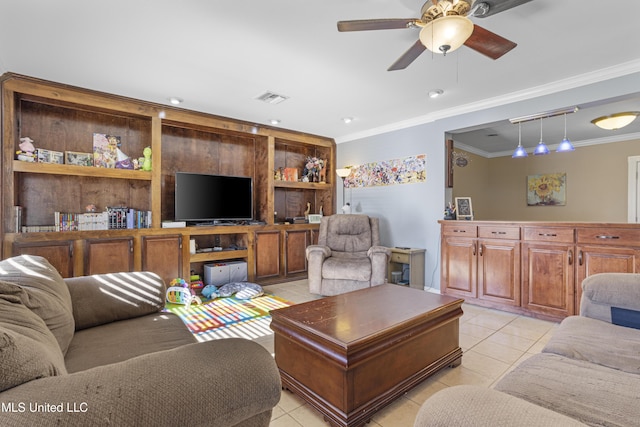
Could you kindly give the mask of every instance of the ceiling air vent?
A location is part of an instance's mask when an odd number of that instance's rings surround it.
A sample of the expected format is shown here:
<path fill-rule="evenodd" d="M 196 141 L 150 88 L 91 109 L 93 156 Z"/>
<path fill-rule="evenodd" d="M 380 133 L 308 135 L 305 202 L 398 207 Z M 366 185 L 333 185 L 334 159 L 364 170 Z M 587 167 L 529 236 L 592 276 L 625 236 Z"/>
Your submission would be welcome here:
<path fill-rule="evenodd" d="M 284 101 L 289 98 L 287 96 L 281 95 L 271 92 L 266 92 L 255 98 L 255 99 L 271 104 L 278 104 Z"/>

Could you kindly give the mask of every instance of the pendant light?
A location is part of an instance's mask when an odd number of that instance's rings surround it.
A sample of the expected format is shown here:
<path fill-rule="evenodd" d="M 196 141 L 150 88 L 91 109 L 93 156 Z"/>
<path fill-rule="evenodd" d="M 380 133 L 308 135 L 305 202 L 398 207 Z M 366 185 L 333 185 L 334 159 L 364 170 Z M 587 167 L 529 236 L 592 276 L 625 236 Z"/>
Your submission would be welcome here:
<path fill-rule="evenodd" d="M 535 155 L 544 155 L 549 154 L 549 150 L 545 143 L 543 142 L 542 135 L 542 118 L 540 118 L 540 140 L 533 153 Z"/>
<path fill-rule="evenodd" d="M 521 122 L 518 123 L 519 129 L 519 142 L 517 147 L 512 156 L 512 158 L 519 158 L 526 157 L 529 155 L 528 154 L 521 144 Z"/>
<path fill-rule="evenodd" d="M 567 137 L 567 125 L 566 112 L 564 115 L 564 137 L 563 139 L 557 148 L 556 152 L 563 152 L 574 151 L 575 148 L 573 146 Z"/>

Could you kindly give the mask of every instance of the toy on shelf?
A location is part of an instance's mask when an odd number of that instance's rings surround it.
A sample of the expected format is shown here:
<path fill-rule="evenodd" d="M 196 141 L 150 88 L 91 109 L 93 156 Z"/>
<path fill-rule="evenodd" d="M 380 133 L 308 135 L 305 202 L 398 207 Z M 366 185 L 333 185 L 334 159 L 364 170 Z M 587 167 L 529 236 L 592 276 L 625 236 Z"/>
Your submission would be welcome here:
<path fill-rule="evenodd" d="M 151 171 L 152 169 L 152 159 L 151 161 L 152 152 L 150 147 L 145 147 L 143 151 L 143 156 L 144 156 L 141 169 L 144 171 Z"/>
<path fill-rule="evenodd" d="M 193 303 L 198 305 L 202 303 L 201 299 L 197 296 L 193 294 L 188 284 L 185 280 L 180 278 L 176 278 L 170 282 L 170 286 L 167 290 L 166 295 L 166 301 L 173 304 L 180 304 L 184 305 L 188 307 Z"/>
<path fill-rule="evenodd" d="M 20 142 L 19 146 L 20 150 L 16 151 L 17 159 L 21 161 L 32 162 L 36 162 L 36 155 L 35 148 L 33 144 L 34 141 L 28 137 L 24 137 L 20 138 Z"/>

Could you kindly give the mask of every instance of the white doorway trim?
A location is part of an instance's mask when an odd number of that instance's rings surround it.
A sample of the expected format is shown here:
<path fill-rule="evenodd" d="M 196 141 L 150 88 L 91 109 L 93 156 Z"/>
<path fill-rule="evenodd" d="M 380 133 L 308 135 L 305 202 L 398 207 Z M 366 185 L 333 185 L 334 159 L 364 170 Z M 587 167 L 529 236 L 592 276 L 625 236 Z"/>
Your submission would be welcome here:
<path fill-rule="evenodd" d="M 628 159 L 628 223 L 636 223 L 640 222 L 640 156 L 630 156 Z"/>

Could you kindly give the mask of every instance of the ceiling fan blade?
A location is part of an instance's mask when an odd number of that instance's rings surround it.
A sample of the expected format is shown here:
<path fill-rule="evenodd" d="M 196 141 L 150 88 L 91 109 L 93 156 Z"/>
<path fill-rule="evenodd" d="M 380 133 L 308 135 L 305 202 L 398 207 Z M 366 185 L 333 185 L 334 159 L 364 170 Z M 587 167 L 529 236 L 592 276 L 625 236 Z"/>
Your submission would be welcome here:
<path fill-rule="evenodd" d="M 338 31 L 342 32 L 351 31 L 382 30 L 387 29 L 399 29 L 406 28 L 412 23 L 416 22 L 416 18 L 410 18 L 408 19 L 377 19 L 363 20 L 341 21 L 337 22 Z"/>
<path fill-rule="evenodd" d="M 521 5 L 527 3 L 532 0 L 483 0 L 476 2 L 478 7 L 482 4 L 482 6 L 486 7 L 486 12 L 482 13 L 473 14 L 473 16 L 480 18 L 484 18 L 510 9 Z M 476 6 L 475 2 L 473 6 Z"/>
<path fill-rule="evenodd" d="M 387 71 L 392 71 L 404 69 L 408 66 L 426 49 L 419 39 L 414 44 L 389 67 Z"/>
<path fill-rule="evenodd" d="M 464 45 L 486 56 L 495 60 L 499 58 L 517 46 L 517 44 L 494 33 L 476 24 L 475 23 L 472 35 L 467 40 Z"/>

